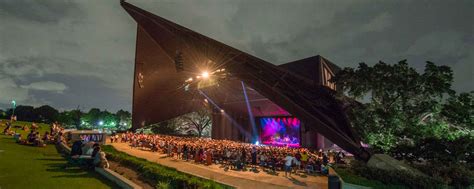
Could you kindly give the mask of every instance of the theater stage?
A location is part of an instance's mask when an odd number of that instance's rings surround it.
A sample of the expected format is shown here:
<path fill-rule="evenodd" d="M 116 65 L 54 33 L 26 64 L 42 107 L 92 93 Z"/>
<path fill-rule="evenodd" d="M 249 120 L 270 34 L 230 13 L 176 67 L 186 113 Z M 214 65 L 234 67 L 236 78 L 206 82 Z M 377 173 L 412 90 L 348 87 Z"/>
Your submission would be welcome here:
<path fill-rule="evenodd" d="M 146 159 L 149 161 L 155 162 L 163 165 L 175 168 L 180 171 L 197 176 L 213 180 L 239 188 L 254 188 L 258 187 L 259 189 L 298 188 L 309 188 L 316 189 L 328 187 L 326 176 L 301 176 L 292 174 L 292 178 L 287 178 L 284 176 L 284 172 L 278 172 L 278 175 L 271 175 L 265 172 L 261 171 L 258 174 L 250 171 L 235 171 L 231 170 L 227 171 L 217 165 L 206 166 L 201 164 L 196 164 L 179 160 L 173 160 L 170 158 L 164 158 L 165 155 L 157 152 L 153 152 L 132 148 L 126 143 L 113 143 L 109 145 L 113 146 L 118 150 L 124 152 L 130 155 Z"/>

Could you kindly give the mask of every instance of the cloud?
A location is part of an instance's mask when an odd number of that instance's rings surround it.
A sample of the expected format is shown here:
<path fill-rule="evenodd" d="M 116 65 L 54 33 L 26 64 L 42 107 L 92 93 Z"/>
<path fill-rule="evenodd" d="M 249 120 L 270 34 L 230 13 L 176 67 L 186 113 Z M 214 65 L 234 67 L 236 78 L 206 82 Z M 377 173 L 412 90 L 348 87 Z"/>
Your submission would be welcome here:
<path fill-rule="evenodd" d="M 52 81 L 39 81 L 41 82 L 37 82 L 31 83 L 27 85 L 21 85 L 22 88 L 35 90 L 50 91 L 50 92 L 63 93 L 67 88 L 67 86 L 62 83 L 60 83 Z"/>
<path fill-rule="evenodd" d="M 424 61 L 428 60 L 453 67 L 455 78 L 454 88 L 461 91 L 474 90 L 474 86 L 470 85 L 472 78 L 472 56 L 474 40 L 472 36 L 474 29 L 472 24 L 466 19 L 474 17 L 473 2 L 468 0 L 452 2 L 437 0 L 431 1 L 428 5 L 422 1 L 385 1 L 376 3 L 367 0 L 359 1 L 309 1 L 263 0 L 259 1 L 243 0 L 207 0 L 199 1 L 177 0 L 129 0 L 129 2 L 158 15 L 275 64 L 279 64 L 319 54 L 327 58 L 342 67 L 348 66 L 353 67 L 362 61 L 372 64 L 381 60 L 391 63 L 404 59 L 417 68 L 423 68 Z M 44 0 L 40 1 L 20 0 L 2 0 L 0 6 L 0 79 L 4 82 L 0 86 L 0 104 L 8 102 L 11 97 L 16 95 L 26 102 L 37 103 L 48 102 L 60 108 L 74 108 L 78 105 L 102 107 L 112 110 L 131 107 L 136 28 L 136 23 L 120 6 L 118 1 Z M 39 82 L 52 82 L 63 84 L 65 89 L 56 84 L 43 84 L 37 86 Z M 91 97 L 96 100 L 92 104 Z"/>
<path fill-rule="evenodd" d="M 0 102 L 4 103 L 5 104 L 9 103 L 10 101 L 14 99 L 20 102 L 25 102 L 29 100 L 28 90 L 20 87 L 11 79 L 9 78 L 1 78 L 0 76 Z"/>
<path fill-rule="evenodd" d="M 391 17 L 388 13 L 384 12 L 373 19 L 366 24 L 361 26 L 360 29 L 361 32 L 373 32 L 382 31 L 391 26 Z"/>

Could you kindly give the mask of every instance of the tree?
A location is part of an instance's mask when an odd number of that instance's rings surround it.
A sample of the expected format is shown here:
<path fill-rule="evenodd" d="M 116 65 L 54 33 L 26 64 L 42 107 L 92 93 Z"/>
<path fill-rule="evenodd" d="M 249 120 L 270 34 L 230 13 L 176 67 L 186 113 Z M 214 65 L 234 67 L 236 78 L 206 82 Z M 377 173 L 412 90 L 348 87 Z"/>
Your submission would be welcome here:
<path fill-rule="evenodd" d="M 116 114 L 117 118 L 121 120 L 125 120 L 131 118 L 131 113 L 127 111 L 125 111 L 121 109 L 117 111 Z"/>
<path fill-rule="evenodd" d="M 73 110 L 69 112 L 69 115 L 73 125 L 77 128 L 75 129 L 81 129 L 81 118 L 83 114 L 84 113 L 77 109 L 75 110 Z"/>
<path fill-rule="evenodd" d="M 469 93 L 462 93 L 458 95 L 451 95 L 447 102 L 442 106 L 441 114 L 447 118 L 449 122 L 453 123 L 457 125 L 463 125 L 467 127 L 472 130 L 474 129 L 474 91 Z"/>
<path fill-rule="evenodd" d="M 125 111 L 121 109 L 122 110 L 117 111 L 116 114 L 115 114 L 118 120 L 118 124 L 119 123 L 117 127 L 118 130 L 127 130 L 131 128 L 131 122 L 132 118 L 131 117 L 131 113 L 127 111 Z"/>
<path fill-rule="evenodd" d="M 4 110 L 0 109 L 0 119 L 7 119 L 7 114 Z"/>
<path fill-rule="evenodd" d="M 59 111 L 48 105 L 45 105 L 38 107 L 33 110 L 34 116 L 35 114 L 36 119 L 35 121 L 39 122 L 50 123 L 54 122 L 56 119 L 59 113 Z"/>
<path fill-rule="evenodd" d="M 69 126 L 74 125 L 74 122 L 70 113 L 71 112 L 65 111 L 61 112 L 60 112 L 57 117 L 56 121 L 57 121 L 63 125 L 65 126 Z"/>
<path fill-rule="evenodd" d="M 464 94 L 448 102 L 447 106 L 443 105 L 446 96 L 456 94 L 451 88 L 453 77 L 451 69 L 446 66 L 437 66 L 431 62 L 427 62 L 424 73 L 420 74 L 415 69 L 408 66 L 407 62 L 404 60 L 392 65 L 381 62 L 371 67 L 364 63 L 360 63 L 358 69 L 346 68 L 336 74 L 333 80 L 343 90 L 337 91 L 344 95 L 356 99 L 369 101 L 351 109 L 349 115 L 355 130 L 359 132 L 364 142 L 369 143 L 375 150 L 395 154 L 398 146 L 407 144 L 416 145 L 427 139 L 446 140 L 454 140 L 464 136 L 460 130 L 467 129 L 459 122 L 469 122 L 460 118 L 466 116 L 472 118 L 472 105 L 454 109 L 458 102 L 468 101 Z M 453 118 L 460 121 L 453 123 Z M 443 106 L 446 112 L 442 114 Z M 462 111 L 466 114 L 458 114 Z"/>
<path fill-rule="evenodd" d="M 196 132 L 199 138 L 200 137 L 204 135 L 202 134 L 205 134 L 207 129 L 209 129 L 212 123 L 212 119 L 211 119 L 209 111 L 206 109 L 202 109 L 196 112 L 193 112 L 183 116 L 183 129 L 189 133 L 190 132 Z"/>
<path fill-rule="evenodd" d="M 165 121 L 155 124 L 149 125 L 148 128 L 150 128 L 152 132 L 156 134 L 175 135 L 179 133 L 179 131 L 178 129 L 180 125 L 179 122 L 179 118 L 174 118 L 176 119 L 173 119 Z"/>
<path fill-rule="evenodd" d="M 15 108 L 15 112 L 13 113 L 17 116 L 17 120 L 20 121 L 26 121 L 31 122 L 36 121 L 36 117 L 33 111 L 34 109 L 34 107 L 32 106 L 28 106 L 20 105 Z M 13 114 L 12 109 L 10 109 L 7 114 L 10 116 Z"/>

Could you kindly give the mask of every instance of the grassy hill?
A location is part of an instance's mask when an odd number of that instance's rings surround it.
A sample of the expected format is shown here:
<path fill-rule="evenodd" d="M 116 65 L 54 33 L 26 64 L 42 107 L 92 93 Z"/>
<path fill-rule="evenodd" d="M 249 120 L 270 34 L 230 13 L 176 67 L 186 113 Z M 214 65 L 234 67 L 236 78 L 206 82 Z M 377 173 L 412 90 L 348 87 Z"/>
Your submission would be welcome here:
<path fill-rule="evenodd" d="M 74 188 L 95 188 L 99 189 L 112 188 L 117 188 L 114 184 L 92 171 L 87 171 L 77 168 L 72 168 L 64 169 L 62 168 L 66 161 L 57 151 L 54 145 L 48 145 L 45 147 L 36 147 L 16 144 L 11 136 L 0 134 L 0 188 L 4 189 L 37 188 L 53 189 Z M 48 124 L 39 124 L 41 134 L 49 130 Z M 31 123 L 25 122 L 17 122 L 12 125 L 31 125 Z M 5 121 L 0 122 L 0 132 L 5 128 Z M 27 132 L 17 129 L 25 137 Z"/>

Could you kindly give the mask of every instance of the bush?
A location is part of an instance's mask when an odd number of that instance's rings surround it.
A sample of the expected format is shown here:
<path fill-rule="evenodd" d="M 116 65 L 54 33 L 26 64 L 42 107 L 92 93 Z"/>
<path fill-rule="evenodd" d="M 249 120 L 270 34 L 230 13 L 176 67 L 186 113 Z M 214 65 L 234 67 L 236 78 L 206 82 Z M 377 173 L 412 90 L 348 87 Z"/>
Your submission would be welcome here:
<path fill-rule="evenodd" d="M 156 186 L 157 189 L 170 189 L 171 187 L 170 188 L 170 184 L 171 183 L 167 182 L 160 181 Z"/>
<path fill-rule="evenodd" d="M 107 155 L 107 158 L 129 168 L 133 169 L 145 178 L 159 182 L 156 186 L 158 188 L 187 188 L 210 189 L 231 188 L 231 187 L 217 183 L 213 181 L 204 179 L 181 172 L 180 172 L 173 168 L 163 166 L 156 163 L 153 163 L 144 159 L 135 157 L 122 152 L 117 151 L 116 149 L 111 146 L 106 145 L 103 148 Z"/>
<path fill-rule="evenodd" d="M 419 189 L 426 188 L 432 189 L 433 188 L 446 188 L 446 184 L 438 178 L 435 178 L 423 175 L 418 175 L 407 171 L 391 170 L 385 170 L 366 166 L 365 162 L 354 161 L 352 164 L 352 168 L 356 174 L 360 175 L 366 178 L 371 179 L 378 180 L 386 184 L 401 185 L 407 186 L 407 187 Z"/>
<path fill-rule="evenodd" d="M 418 165 L 415 167 L 423 172 L 432 176 L 440 178 L 446 181 L 450 185 L 456 188 L 467 188 L 474 184 L 474 173 L 469 170 L 469 166 L 462 164 L 454 164 L 450 165 L 439 163 L 435 163 L 428 165 Z"/>

